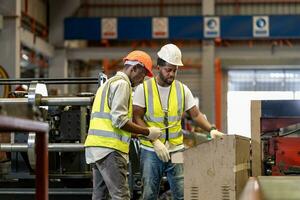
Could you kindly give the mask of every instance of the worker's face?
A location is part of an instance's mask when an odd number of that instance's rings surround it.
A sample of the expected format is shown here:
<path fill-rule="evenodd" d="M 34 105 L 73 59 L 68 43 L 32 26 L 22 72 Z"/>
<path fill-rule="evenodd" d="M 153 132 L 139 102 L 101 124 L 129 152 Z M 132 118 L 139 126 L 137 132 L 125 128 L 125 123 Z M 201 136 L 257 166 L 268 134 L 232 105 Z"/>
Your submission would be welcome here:
<path fill-rule="evenodd" d="M 135 66 L 133 66 L 133 67 L 130 79 L 132 86 L 133 87 L 137 86 L 138 85 L 143 82 L 145 77 L 147 73 L 147 71 L 143 66 L 137 65 Z"/>
<path fill-rule="evenodd" d="M 167 65 L 163 66 L 158 66 L 159 72 L 159 76 L 162 81 L 168 85 L 171 85 L 175 78 L 176 78 L 178 66 L 167 63 Z"/>

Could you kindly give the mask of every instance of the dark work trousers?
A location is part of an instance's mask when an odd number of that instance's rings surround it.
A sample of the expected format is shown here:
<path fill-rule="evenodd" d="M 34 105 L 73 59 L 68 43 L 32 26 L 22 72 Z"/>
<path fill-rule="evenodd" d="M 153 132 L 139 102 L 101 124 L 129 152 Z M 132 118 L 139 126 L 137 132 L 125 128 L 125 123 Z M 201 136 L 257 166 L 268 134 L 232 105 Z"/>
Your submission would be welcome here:
<path fill-rule="evenodd" d="M 97 161 L 93 167 L 93 193 L 92 200 L 104 200 L 108 199 L 117 200 L 130 200 L 130 196 L 128 183 L 127 176 L 127 162 L 118 152 L 114 151 L 102 159 Z"/>

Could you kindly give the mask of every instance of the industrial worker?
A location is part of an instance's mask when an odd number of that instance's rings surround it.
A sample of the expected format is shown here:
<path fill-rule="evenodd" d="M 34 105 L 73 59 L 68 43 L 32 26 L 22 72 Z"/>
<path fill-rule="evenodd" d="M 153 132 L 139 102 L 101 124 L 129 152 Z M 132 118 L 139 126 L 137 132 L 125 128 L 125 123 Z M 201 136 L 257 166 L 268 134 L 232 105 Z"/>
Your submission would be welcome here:
<path fill-rule="evenodd" d="M 143 135 L 150 140 L 154 140 L 160 136 L 162 132 L 160 128 L 154 127 L 148 127 L 140 126 L 132 122 L 132 88 L 143 82 L 145 76 L 153 76 L 152 71 L 152 61 L 149 55 L 142 51 L 137 50 L 131 52 L 123 59 L 124 63 L 124 68 L 111 78 L 106 81 L 97 91 L 93 104 L 89 129 L 85 144 L 86 163 L 93 164 L 92 168 L 93 174 L 93 191 L 92 200 L 109 199 L 109 195 L 112 200 L 130 200 L 129 189 L 127 179 L 127 164 L 130 138 L 132 133 L 138 133 Z"/>
<path fill-rule="evenodd" d="M 195 100 L 189 88 L 179 81 L 175 80 L 178 68 L 183 65 L 181 58 L 182 58 L 180 49 L 175 44 L 167 44 L 159 49 L 157 63 L 158 75 L 154 78 L 149 79 L 145 81 L 136 88 L 133 100 L 133 104 L 134 122 L 140 125 L 147 127 L 154 126 L 164 128 L 163 133 L 159 139 L 153 140 L 142 136 L 140 137 L 141 147 L 141 152 L 140 156 L 142 176 L 143 192 L 142 199 L 147 200 L 154 200 L 158 199 L 160 183 L 165 172 L 172 192 L 173 199 L 180 200 L 184 199 L 183 184 L 183 161 L 178 161 L 184 149 L 183 140 L 183 135 L 181 129 L 181 117 L 184 112 L 188 112 L 193 120 L 198 125 L 204 130 L 209 132 L 212 138 L 220 137 L 224 134 L 218 131 L 210 124 L 195 104 Z M 173 162 L 171 158 L 176 155 L 177 160 Z"/>

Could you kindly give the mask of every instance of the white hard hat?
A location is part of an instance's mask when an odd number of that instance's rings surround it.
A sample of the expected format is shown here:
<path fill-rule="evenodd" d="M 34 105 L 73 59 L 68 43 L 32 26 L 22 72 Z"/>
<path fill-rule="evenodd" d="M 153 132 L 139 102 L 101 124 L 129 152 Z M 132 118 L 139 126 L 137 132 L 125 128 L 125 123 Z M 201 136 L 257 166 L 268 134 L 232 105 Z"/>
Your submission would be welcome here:
<path fill-rule="evenodd" d="M 179 66 L 183 66 L 183 64 L 181 60 L 182 57 L 180 49 L 175 45 L 173 44 L 166 44 L 159 50 L 157 54 L 159 58 L 160 58 L 173 65 Z"/>

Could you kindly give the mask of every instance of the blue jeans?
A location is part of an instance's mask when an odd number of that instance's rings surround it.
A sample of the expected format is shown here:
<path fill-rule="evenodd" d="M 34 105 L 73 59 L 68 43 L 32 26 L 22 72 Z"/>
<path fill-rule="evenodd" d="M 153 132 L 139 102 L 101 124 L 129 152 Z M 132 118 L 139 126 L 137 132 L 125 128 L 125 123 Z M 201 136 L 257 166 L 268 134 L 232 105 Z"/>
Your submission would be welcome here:
<path fill-rule="evenodd" d="M 164 162 L 159 159 L 155 152 L 149 151 L 141 148 L 141 169 L 142 173 L 143 191 L 142 200 L 157 200 L 159 195 L 160 183 L 163 176 L 165 174 L 167 175 L 167 179 L 171 189 L 173 198 L 175 200 L 183 200 L 184 198 L 183 186 L 184 182 L 183 171 L 183 164 L 174 164 L 170 162 Z"/>

